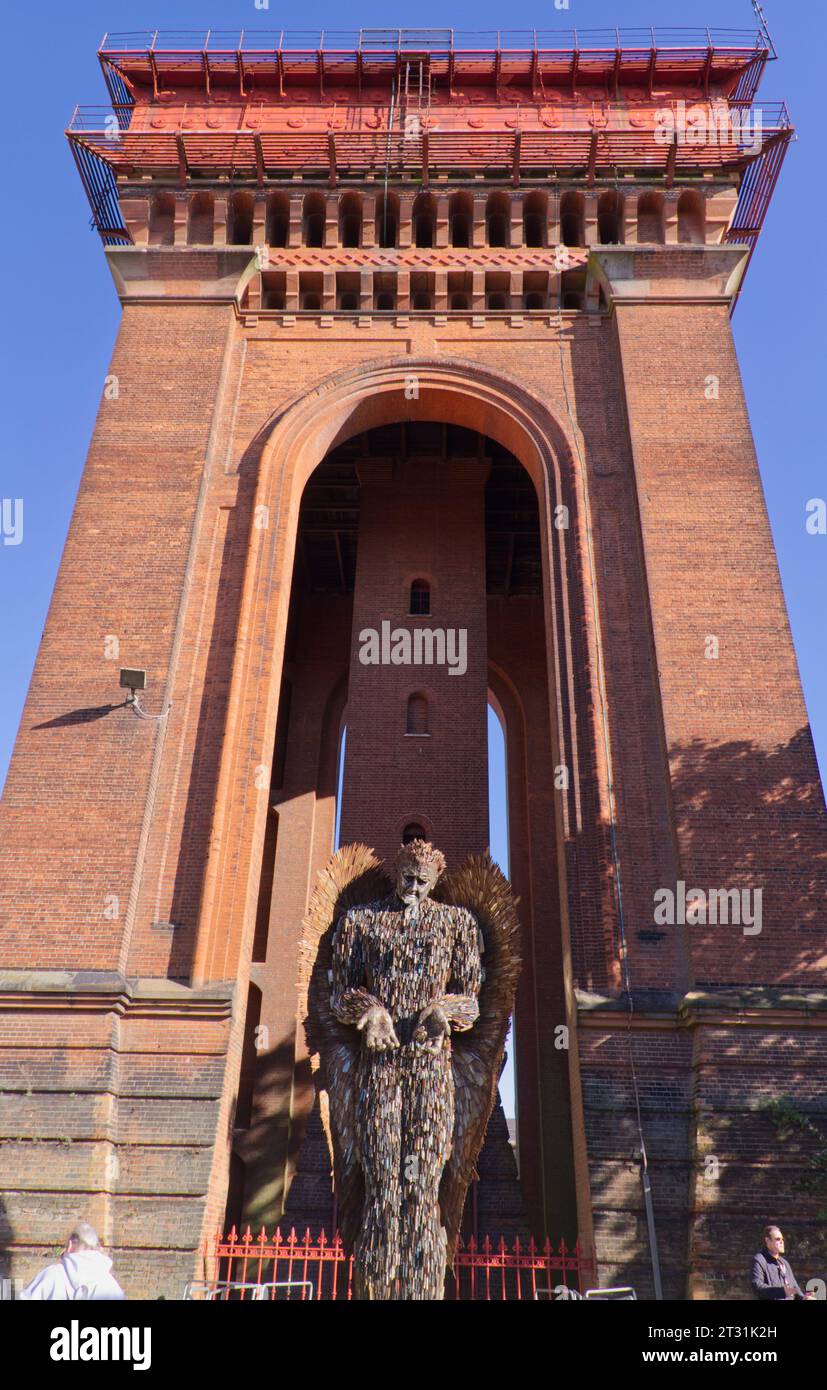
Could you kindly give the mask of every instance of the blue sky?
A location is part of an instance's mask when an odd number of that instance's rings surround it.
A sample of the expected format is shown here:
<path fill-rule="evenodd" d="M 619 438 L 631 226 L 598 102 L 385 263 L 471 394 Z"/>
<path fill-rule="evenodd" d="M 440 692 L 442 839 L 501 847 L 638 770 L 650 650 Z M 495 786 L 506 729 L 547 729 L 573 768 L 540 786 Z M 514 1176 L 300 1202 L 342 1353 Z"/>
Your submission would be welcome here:
<path fill-rule="evenodd" d="M 710 0 L 702 7 L 678 0 L 571 0 L 567 10 L 552 3 L 474 3 L 362 4 L 350 11 L 322 2 L 299 12 L 275 4 L 259 10 L 252 0 L 77 0 L 72 4 L 11 7 L 4 17 L 7 51 L 14 56 L 4 80 L 7 103 L 4 171 L 9 197 L 0 233 L 6 273 L 4 287 L 7 329 L 1 385 L 7 445 L 0 460 L 0 497 L 25 499 L 23 543 L 0 547 L 0 608 L 4 631 L 0 708 L 0 782 L 5 774 L 60 557 L 118 323 L 119 308 L 97 237 L 88 227 L 89 210 L 62 132 L 76 103 L 99 105 L 107 98 L 94 53 L 104 30 L 321 28 L 452 25 L 459 29 L 698 25 L 745 28 L 753 24 L 750 0 Z M 799 133 L 785 166 L 733 325 L 803 683 L 823 773 L 827 765 L 827 652 L 823 622 L 827 569 L 827 536 L 808 536 L 804 526 L 806 500 L 827 495 L 823 439 L 824 370 L 822 277 L 813 248 L 825 222 L 820 147 L 825 77 L 812 23 L 819 23 L 812 0 L 766 0 L 765 9 L 781 59 L 769 68 L 761 93 L 765 100 L 787 99 Z"/>

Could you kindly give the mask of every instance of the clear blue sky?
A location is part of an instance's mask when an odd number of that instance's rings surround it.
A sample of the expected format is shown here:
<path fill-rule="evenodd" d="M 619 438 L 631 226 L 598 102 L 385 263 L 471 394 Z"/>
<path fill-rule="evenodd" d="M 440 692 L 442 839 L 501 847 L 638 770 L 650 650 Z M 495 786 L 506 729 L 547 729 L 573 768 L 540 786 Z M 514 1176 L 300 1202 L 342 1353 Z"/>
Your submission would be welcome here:
<path fill-rule="evenodd" d="M 107 97 L 94 53 L 104 30 L 183 29 L 296 29 L 415 25 L 466 29 L 637 26 L 645 24 L 750 28 L 753 18 L 749 0 L 594 0 L 571 0 L 567 10 L 552 3 L 491 3 L 362 3 L 349 10 L 323 2 L 300 10 L 272 3 L 266 11 L 249 0 L 75 0 L 62 4 L 11 6 L 3 17 L 6 49 L 4 178 L 8 201 L 0 232 L 5 270 L 6 350 L 0 388 L 4 398 L 4 449 L 0 465 L 0 497 L 24 498 L 24 540 L 19 546 L 0 546 L 0 608 L 4 634 L 0 705 L 0 782 L 4 778 L 60 557 L 118 322 L 119 308 L 97 236 L 88 227 L 88 206 L 62 133 L 75 103 L 101 105 Z M 827 493 L 824 453 L 823 277 L 818 242 L 824 224 L 823 105 L 827 66 L 820 57 L 823 21 L 813 0 L 766 0 L 765 8 L 781 59 L 769 67 L 761 96 L 788 101 L 800 135 L 786 162 L 734 326 L 801 673 L 823 772 L 827 764 L 827 646 L 824 639 L 827 537 L 809 537 L 803 525 L 806 500 Z"/>

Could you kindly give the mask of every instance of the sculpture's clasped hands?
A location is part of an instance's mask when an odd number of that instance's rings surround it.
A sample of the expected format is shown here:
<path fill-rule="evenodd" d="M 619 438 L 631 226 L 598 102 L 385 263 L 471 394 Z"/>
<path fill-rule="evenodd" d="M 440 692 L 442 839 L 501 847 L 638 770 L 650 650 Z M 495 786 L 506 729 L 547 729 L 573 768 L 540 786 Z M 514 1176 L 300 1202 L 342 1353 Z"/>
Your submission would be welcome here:
<path fill-rule="evenodd" d="M 365 1045 L 369 1051 L 383 1051 L 395 1049 L 401 1045 L 394 1029 L 392 1018 L 386 1009 L 380 1005 L 372 1005 L 366 1011 L 357 1024 L 357 1029 L 363 1032 Z"/>
<path fill-rule="evenodd" d="M 445 1037 L 449 1035 L 451 1030 L 450 1020 L 439 1002 L 434 1001 L 421 1011 L 413 1036 L 415 1044 L 435 1055 L 441 1050 Z"/>

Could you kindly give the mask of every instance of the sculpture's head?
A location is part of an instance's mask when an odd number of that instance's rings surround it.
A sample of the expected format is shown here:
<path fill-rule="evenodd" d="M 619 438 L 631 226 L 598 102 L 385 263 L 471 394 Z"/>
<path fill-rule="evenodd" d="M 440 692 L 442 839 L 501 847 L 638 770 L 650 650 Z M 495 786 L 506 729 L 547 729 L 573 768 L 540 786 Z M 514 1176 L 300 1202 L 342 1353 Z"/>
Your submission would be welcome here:
<path fill-rule="evenodd" d="M 396 860 L 396 887 L 398 898 L 408 906 L 417 906 L 426 899 L 435 886 L 446 867 L 445 859 L 441 852 L 431 844 L 420 839 L 416 839 L 401 847 Z"/>

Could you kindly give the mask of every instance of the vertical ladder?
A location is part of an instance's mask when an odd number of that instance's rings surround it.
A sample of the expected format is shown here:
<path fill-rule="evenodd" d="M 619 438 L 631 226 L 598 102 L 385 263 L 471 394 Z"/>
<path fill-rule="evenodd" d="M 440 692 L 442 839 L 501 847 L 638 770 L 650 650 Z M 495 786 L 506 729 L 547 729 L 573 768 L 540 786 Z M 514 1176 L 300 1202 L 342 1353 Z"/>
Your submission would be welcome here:
<path fill-rule="evenodd" d="M 400 84 L 401 127 L 406 136 L 419 135 L 423 119 L 430 114 L 431 102 L 431 80 L 430 55 L 426 53 L 403 54 L 401 59 Z"/>

